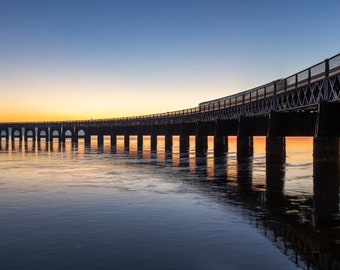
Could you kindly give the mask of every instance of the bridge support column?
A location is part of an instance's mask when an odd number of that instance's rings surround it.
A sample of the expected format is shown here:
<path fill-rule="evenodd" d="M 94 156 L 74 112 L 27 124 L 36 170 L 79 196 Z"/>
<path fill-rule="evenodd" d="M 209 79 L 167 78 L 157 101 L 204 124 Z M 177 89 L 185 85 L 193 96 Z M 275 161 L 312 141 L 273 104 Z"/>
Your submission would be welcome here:
<path fill-rule="evenodd" d="M 190 139 L 187 129 L 187 127 L 182 122 L 181 127 L 179 142 L 180 153 L 187 153 L 189 151 Z"/>
<path fill-rule="evenodd" d="M 154 133 L 152 133 L 150 139 L 150 143 L 151 151 L 157 151 L 157 135 Z"/>
<path fill-rule="evenodd" d="M 84 138 L 85 146 L 90 146 L 91 142 L 91 136 L 89 131 L 86 131 Z"/>
<path fill-rule="evenodd" d="M 320 102 L 318 109 L 318 113 L 316 127 L 316 133 L 314 139 L 314 143 L 313 150 L 314 160 L 319 161 L 326 160 L 330 161 L 339 159 L 339 145 L 340 127 L 338 123 L 338 120 L 340 116 L 340 103 L 336 103 Z"/>
<path fill-rule="evenodd" d="M 189 147 L 190 143 L 189 144 L 190 139 L 189 135 L 185 134 L 181 134 L 180 137 L 179 148 L 180 146 L 180 153 L 187 153 L 189 151 Z"/>
<path fill-rule="evenodd" d="M 253 155 L 253 137 L 251 136 L 237 136 L 237 157 L 240 158 L 245 158 L 249 157 Z"/>
<path fill-rule="evenodd" d="M 173 141 L 172 142 L 173 138 L 171 134 L 166 134 L 165 137 L 165 150 L 166 152 L 170 152 L 172 151 Z"/>
<path fill-rule="evenodd" d="M 219 135 L 215 135 L 214 138 L 214 155 L 217 156 L 223 155 L 226 151 L 227 153 L 228 145 L 228 138 L 225 136 Z"/>
<path fill-rule="evenodd" d="M 100 134 L 97 135 L 97 144 L 99 148 L 102 148 L 104 144 L 104 135 L 100 133 Z"/>
<path fill-rule="evenodd" d="M 315 137 L 313 143 L 313 157 L 314 161 L 338 161 L 339 159 L 339 138 L 337 137 Z"/>
<path fill-rule="evenodd" d="M 219 156 L 224 154 L 224 152 L 228 151 L 228 139 L 227 137 L 223 135 L 223 130 L 224 128 L 222 122 L 219 120 L 217 120 L 215 124 L 214 143 L 214 154 L 215 156 Z"/>
<path fill-rule="evenodd" d="M 201 122 L 198 122 L 197 125 L 196 129 L 195 148 L 196 155 L 204 155 L 207 151 L 208 145 L 207 140 L 207 136 L 203 126 Z"/>
<path fill-rule="evenodd" d="M 196 135 L 195 146 L 196 154 L 200 155 L 201 154 L 205 154 L 207 150 L 207 136 L 205 135 Z"/>
<path fill-rule="evenodd" d="M 49 140 L 51 146 L 53 143 L 53 130 L 50 126 L 49 129 Z"/>
<path fill-rule="evenodd" d="M 247 118 L 242 116 L 239 119 L 238 127 L 237 142 L 237 157 L 240 158 L 247 158 L 253 155 L 253 136 L 250 135 L 247 128 L 247 123 L 246 125 Z"/>
<path fill-rule="evenodd" d="M 110 142 L 111 146 L 112 149 L 116 149 L 117 145 L 117 135 L 115 134 L 111 134 Z"/>
<path fill-rule="evenodd" d="M 286 157 L 286 148 L 285 137 L 279 137 L 267 136 L 266 139 L 266 163 L 269 164 L 274 164 L 278 163 L 281 164 L 285 163 Z"/>
<path fill-rule="evenodd" d="M 75 130 L 72 134 L 72 139 L 71 137 L 72 141 L 72 144 L 77 144 L 78 142 L 78 136 Z"/>
<path fill-rule="evenodd" d="M 124 151 L 129 151 L 130 149 L 130 136 L 127 134 L 125 134 L 124 137 Z"/>
<path fill-rule="evenodd" d="M 60 129 L 59 142 L 59 146 L 61 144 L 65 144 L 65 136 L 64 131 L 65 133 L 64 128 L 62 128 Z"/>
<path fill-rule="evenodd" d="M 143 151 L 143 135 L 139 133 L 137 136 L 137 150 L 139 151 Z"/>

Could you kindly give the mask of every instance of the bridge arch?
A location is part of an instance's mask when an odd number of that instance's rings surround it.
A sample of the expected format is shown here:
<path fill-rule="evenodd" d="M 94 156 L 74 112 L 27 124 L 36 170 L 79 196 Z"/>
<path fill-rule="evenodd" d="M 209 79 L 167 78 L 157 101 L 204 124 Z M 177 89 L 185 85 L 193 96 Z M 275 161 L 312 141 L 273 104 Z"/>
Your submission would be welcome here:
<path fill-rule="evenodd" d="M 79 129 L 81 130 L 78 130 L 77 135 L 79 137 L 84 137 L 85 135 L 85 131 L 83 129 Z"/>
<path fill-rule="evenodd" d="M 71 137 L 72 135 L 72 131 L 69 129 L 65 130 L 65 134 L 64 132 L 65 137 Z"/>
<path fill-rule="evenodd" d="M 51 134 L 52 134 L 52 137 L 59 137 L 60 136 L 60 132 L 57 130 L 53 130 Z"/>
<path fill-rule="evenodd" d="M 1 130 L 0 136 L 2 137 L 6 137 L 7 135 L 7 131 L 5 130 Z"/>
<path fill-rule="evenodd" d="M 26 131 L 26 136 L 29 137 L 33 137 L 34 136 L 34 132 L 33 131 L 29 129 L 29 130 Z"/>
<path fill-rule="evenodd" d="M 14 131 L 13 129 L 12 135 L 13 133 L 13 137 L 20 137 L 21 135 L 21 134 L 20 130 L 16 129 Z"/>
<path fill-rule="evenodd" d="M 47 137 L 47 131 L 45 130 L 41 130 L 39 134 L 41 138 L 42 137 Z"/>

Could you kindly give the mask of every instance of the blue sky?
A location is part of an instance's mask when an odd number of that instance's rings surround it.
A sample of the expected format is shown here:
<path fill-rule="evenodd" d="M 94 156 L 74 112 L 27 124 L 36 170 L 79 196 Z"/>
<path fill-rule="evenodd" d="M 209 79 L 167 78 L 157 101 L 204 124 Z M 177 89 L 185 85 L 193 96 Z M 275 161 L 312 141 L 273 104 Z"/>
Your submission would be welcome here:
<path fill-rule="evenodd" d="M 59 119 L 82 119 L 114 117 L 162 112 L 193 107 L 202 101 L 216 98 L 251 88 L 294 73 L 340 52 L 340 29 L 340 1 L 276 1 L 220 1 L 214 0 L 198 1 L 147 1 L 139 0 L 111 1 L 91 0 L 48 1 L 0 0 L 0 90 L 3 115 L 0 120 L 17 121 L 24 119 L 40 120 Z"/>

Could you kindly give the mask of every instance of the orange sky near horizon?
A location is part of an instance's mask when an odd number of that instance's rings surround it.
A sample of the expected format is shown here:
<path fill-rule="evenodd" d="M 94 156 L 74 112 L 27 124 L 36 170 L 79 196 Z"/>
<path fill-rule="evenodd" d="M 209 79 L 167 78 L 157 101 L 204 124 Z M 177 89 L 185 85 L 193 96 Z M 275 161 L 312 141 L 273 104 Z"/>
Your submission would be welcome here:
<path fill-rule="evenodd" d="M 338 14 L 340 3 L 334 0 L 332 4 L 314 1 L 306 3 L 293 1 L 249 1 L 245 3 L 238 1 L 80 1 L 42 1 L 7 0 L 1 2 L 0 17 L 0 109 L 0 122 L 22 122 L 102 119 L 162 113 L 196 107 L 199 103 L 244 91 L 278 79 L 287 77 L 339 53 L 340 36 L 336 35 L 340 21 Z M 309 14 L 319 14 L 318 20 Z M 333 42 L 326 42 L 331 36 Z"/>

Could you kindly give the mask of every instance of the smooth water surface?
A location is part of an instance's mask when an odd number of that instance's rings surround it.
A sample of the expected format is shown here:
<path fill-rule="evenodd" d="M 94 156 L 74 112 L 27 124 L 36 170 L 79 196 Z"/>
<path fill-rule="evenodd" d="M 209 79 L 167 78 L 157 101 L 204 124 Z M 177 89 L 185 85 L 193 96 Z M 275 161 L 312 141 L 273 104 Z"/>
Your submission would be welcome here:
<path fill-rule="evenodd" d="M 220 158 L 214 158 L 210 147 L 207 156 L 196 157 L 192 148 L 188 155 L 181 156 L 175 143 L 173 153 L 164 153 L 164 149 L 152 154 L 147 147 L 143 152 L 137 152 L 133 143 L 129 152 L 124 152 L 120 146 L 113 153 L 107 144 L 102 150 L 94 146 L 87 148 L 81 143 L 73 147 L 69 141 L 64 145 L 54 144 L 50 146 L 42 144 L 39 148 L 32 144 L 21 146 L 17 141 L 14 146 L 2 147 L 0 154 L 0 240 L 0 269 L 290 269 L 305 268 L 309 265 L 294 248 L 293 244 L 277 231 L 277 224 L 283 224 L 280 219 L 283 215 L 301 218 L 300 225 L 312 223 L 313 176 L 313 165 L 310 139 L 301 139 L 292 150 L 287 143 L 287 156 L 283 171 L 277 171 L 278 179 L 284 183 L 272 201 L 267 188 L 264 139 L 260 138 L 255 141 L 254 157 L 242 162 L 237 160 L 234 141 L 230 139 L 228 154 Z M 281 198 L 285 202 L 278 205 L 277 198 Z M 279 212 L 278 219 L 273 218 Z"/>

